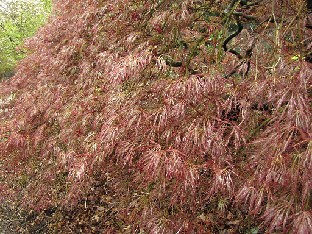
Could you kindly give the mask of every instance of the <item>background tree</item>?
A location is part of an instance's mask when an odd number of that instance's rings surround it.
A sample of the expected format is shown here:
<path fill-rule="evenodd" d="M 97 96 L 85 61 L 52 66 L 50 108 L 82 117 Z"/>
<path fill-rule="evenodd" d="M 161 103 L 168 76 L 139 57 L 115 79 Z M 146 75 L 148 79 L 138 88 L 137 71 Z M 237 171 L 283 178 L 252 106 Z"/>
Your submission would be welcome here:
<path fill-rule="evenodd" d="M 25 49 L 22 48 L 22 44 L 25 39 L 33 35 L 38 29 L 46 20 L 51 10 L 51 1 L 49 0 L 42 1 L 28 0 L 20 0 L 16 1 L 2 1 L 0 5 L 0 72 L 1 76 L 5 74 L 13 73 L 14 68 L 17 62 L 21 59 L 25 57 L 26 53 Z"/>
<path fill-rule="evenodd" d="M 18 198 L 24 207 L 40 209 L 53 206 L 74 207 L 90 190 L 93 195 L 84 201 L 86 207 L 97 202 L 108 205 L 109 211 L 98 218 L 107 232 L 192 233 L 220 232 L 228 229 L 235 233 L 264 231 L 270 232 L 311 233 L 312 214 L 311 207 L 312 167 L 311 122 L 311 70 L 304 60 L 303 23 L 306 13 L 306 2 L 301 0 L 275 1 L 199 1 L 160 1 L 88 0 L 74 1 L 55 1 L 56 15 L 26 45 L 28 50 L 33 52 L 22 61 L 15 77 L 11 80 L 0 84 L 2 100 L 0 108 L 0 177 L 2 197 Z M 111 217 L 112 212 L 119 222 L 106 223 L 106 217 Z M 109 203 L 105 193 L 110 193 L 115 202 Z"/>

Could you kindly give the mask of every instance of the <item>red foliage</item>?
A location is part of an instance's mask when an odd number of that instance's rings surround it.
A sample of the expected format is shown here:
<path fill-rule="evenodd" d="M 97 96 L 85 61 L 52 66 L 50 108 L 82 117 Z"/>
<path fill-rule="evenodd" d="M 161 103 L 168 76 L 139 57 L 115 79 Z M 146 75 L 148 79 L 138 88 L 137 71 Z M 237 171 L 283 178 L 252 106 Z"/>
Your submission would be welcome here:
<path fill-rule="evenodd" d="M 206 205 L 226 200 L 240 210 L 263 221 L 263 227 L 270 232 L 276 230 L 311 233 L 312 144 L 311 107 L 311 70 L 303 58 L 305 49 L 300 47 L 303 35 L 304 2 L 290 0 L 285 3 L 261 1 L 255 6 L 234 5 L 235 13 L 224 11 L 228 6 L 227 1 L 174 1 L 69 0 L 55 2 L 54 16 L 25 46 L 32 52 L 22 61 L 14 78 L 0 84 L 0 182 L 1 194 L 10 194 L 10 200 L 19 193 L 25 204 L 38 209 L 55 204 L 75 204 L 90 187 L 94 174 L 109 174 L 117 179 L 116 192 L 129 191 L 121 197 L 122 202 L 127 202 L 125 220 L 136 231 L 138 227 L 152 233 L 203 232 L 209 224 L 198 221 Z M 222 43 L 231 33 L 227 28 L 238 16 L 246 28 L 227 45 L 246 55 L 241 59 L 229 50 L 223 52 Z M 137 201 L 134 194 L 144 193 L 144 199 Z M 253 15 L 256 20 L 241 16 Z M 252 55 L 247 54 L 251 47 Z"/>

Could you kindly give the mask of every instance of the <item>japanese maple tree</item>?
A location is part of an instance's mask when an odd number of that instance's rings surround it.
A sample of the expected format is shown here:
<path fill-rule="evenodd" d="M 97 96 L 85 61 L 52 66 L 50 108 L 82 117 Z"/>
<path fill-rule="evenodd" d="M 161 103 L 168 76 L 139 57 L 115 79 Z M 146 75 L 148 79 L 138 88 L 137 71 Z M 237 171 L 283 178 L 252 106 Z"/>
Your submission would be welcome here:
<path fill-rule="evenodd" d="M 0 190 L 2 198 L 18 199 L 26 207 L 41 209 L 51 206 L 73 206 L 91 189 L 95 178 L 115 178 L 114 191 L 120 208 L 119 215 L 132 234 L 139 230 L 149 233 L 205 233 L 214 228 L 208 214 L 225 215 L 228 209 L 235 215 L 242 214 L 245 218 L 261 222 L 261 228 L 269 232 L 312 233 L 311 190 L 312 186 L 311 97 L 311 67 L 305 60 L 307 39 L 304 24 L 306 2 L 299 0 L 278 1 L 146 0 L 139 1 L 103 0 L 54 1 L 54 17 L 32 38 L 24 46 L 31 52 L 20 64 L 16 75 L 10 80 L 0 84 Z"/>

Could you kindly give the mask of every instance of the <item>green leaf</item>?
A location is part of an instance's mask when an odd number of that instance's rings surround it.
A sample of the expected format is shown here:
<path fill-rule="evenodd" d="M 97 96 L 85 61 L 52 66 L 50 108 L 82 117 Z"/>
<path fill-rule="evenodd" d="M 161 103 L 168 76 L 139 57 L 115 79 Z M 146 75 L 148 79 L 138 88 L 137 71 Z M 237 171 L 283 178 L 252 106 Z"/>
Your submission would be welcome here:
<path fill-rule="evenodd" d="M 291 57 L 292 60 L 297 61 L 301 58 L 300 57 L 299 55 L 295 55 Z"/>

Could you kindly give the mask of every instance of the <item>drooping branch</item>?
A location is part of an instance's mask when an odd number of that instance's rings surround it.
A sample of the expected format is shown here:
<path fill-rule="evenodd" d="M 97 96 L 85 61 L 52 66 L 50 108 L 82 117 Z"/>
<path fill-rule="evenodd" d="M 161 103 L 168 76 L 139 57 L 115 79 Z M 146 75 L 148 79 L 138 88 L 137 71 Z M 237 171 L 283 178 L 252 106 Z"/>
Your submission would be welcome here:
<path fill-rule="evenodd" d="M 263 0 L 259 0 L 257 1 L 249 3 L 247 1 L 246 3 L 242 5 L 242 8 L 248 8 L 259 5 Z"/>
<path fill-rule="evenodd" d="M 184 66 L 182 61 L 178 61 L 174 60 L 173 59 L 169 57 L 165 57 L 165 59 L 164 57 L 166 65 L 172 67 L 176 68 Z M 190 74 L 198 74 L 198 71 L 196 71 L 193 69 L 188 66 L 190 65 L 185 64 L 185 68 L 186 66 L 188 71 Z"/>
<path fill-rule="evenodd" d="M 243 26 L 238 18 L 239 17 L 235 17 L 237 25 L 237 27 L 238 27 L 236 31 L 225 39 L 222 46 L 225 52 L 229 52 L 233 54 L 239 58 L 237 59 L 241 59 L 243 58 L 238 52 L 233 49 L 229 49 L 227 48 L 227 44 L 234 38 L 239 35 L 242 30 L 243 30 Z"/>
<path fill-rule="evenodd" d="M 247 20 L 252 20 L 257 21 L 257 18 L 255 17 L 232 9 L 231 11 L 237 25 L 237 30 L 232 34 L 227 37 L 224 41 L 222 45 L 223 49 L 225 52 L 229 52 L 235 55 L 240 61 L 236 67 L 228 74 L 224 78 L 228 78 L 238 71 L 237 70 L 244 64 L 248 65 L 247 66 L 244 75 L 247 75 L 250 69 L 250 57 L 251 59 L 253 49 L 255 45 L 256 39 L 255 39 L 251 42 L 249 47 L 245 50 L 245 55 L 241 55 L 240 53 L 233 49 L 229 49 L 227 45 L 231 40 L 239 35 L 243 29 L 244 28 L 242 23 L 241 20 L 243 18 Z M 261 1 L 262 0 L 251 3 L 248 3 L 242 4 L 242 0 L 238 2 L 243 6 L 241 7 L 250 7 L 258 5 Z M 232 8 L 233 8 L 237 5 L 237 1 L 233 0 L 231 4 Z"/>
<path fill-rule="evenodd" d="M 180 67 L 182 66 L 182 62 L 180 61 L 176 61 L 169 57 L 166 57 L 165 59 L 166 65 L 173 67 Z"/>
<path fill-rule="evenodd" d="M 239 16 L 244 18 L 248 20 L 253 20 L 257 21 L 257 18 L 251 15 L 248 15 L 241 12 L 234 11 L 233 14 L 235 16 Z"/>

